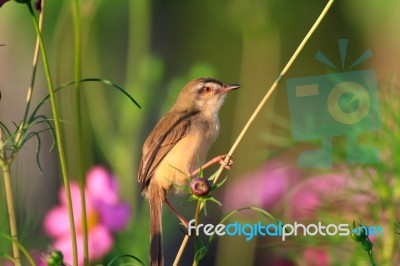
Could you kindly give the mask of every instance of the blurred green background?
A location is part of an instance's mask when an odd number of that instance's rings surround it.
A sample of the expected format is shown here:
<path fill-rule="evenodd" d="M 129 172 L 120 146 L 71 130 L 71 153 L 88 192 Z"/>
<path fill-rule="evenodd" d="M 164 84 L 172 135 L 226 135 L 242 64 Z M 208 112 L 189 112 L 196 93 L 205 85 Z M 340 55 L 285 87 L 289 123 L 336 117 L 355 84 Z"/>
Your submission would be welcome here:
<path fill-rule="evenodd" d="M 118 234 L 116 245 L 108 258 L 121 253 L 131 253 L 146 261 L 148 245 L 148 204 L 142 198 L 135 178 L 144 139 L 158 120 L 172 105 L 182 87 L 191 79 L 202 76 L 212 76 L 226 83 L 240 83 L 244 87 L 229 95 L 220 113 L 221 127 L 220 136 L 209 154 L 209 158 L 226 153 L 256 106 L 288 60 L 325 5 L 326 1 L 251 0 L 213 1 L 117 1 L 81 0 L 82 41 L 82 77 L 102 77 L 121 85 L 143 106 L 140 110 L 120 93 L 99 84 L 83 85 L 83 110 L 85 159 L 83 163 L 86 170 L 95 164 L 105 165 L 118 177 L 122 198 L 130 203 L 133 211 L 132 222 L 127 231 Z M 349 39 L 347 67 L 369 47 L 375 55 L 362 64 L 360 69 L 376 69 L 378 84 L 397 83 L 396 79 L 400 54 L 400 2 L 396 0 L 348 0 L 336 2 L 285 78 L 303 77 L 330 73 L 332 69 L 313 59 L 318 49 L 339 66 L 340 60 L 337 39 Z M 48 152 L 52 138 L 45 132 L 40 157 L 43 168 L 42 175 L 36 165 L 34 140 L 20 152 L 12 168 L 13 180 L 17 201 L 19 228 L 23 244 L 31 250 L 42 250 L 48 246 L 49 240 L 42 231 L 42 219 L 46 212 L 57 203 L 57 193 L 61 183 L 57 152 Z M 0 44 L 6 44 L 0 48 L 0 121 L 9 126 L 22 119 L 28 83 L 30 78 L 35 36 L 27 9 L 13 1 L 0 8 Z M 276 153 L 284 164 L 295 166 L 299 148 L 291 143 L 291 129 L 276 125 L 277 116 L 289 121 L 289 116 L 285 85 L 283 81 L 234 154 L 235 165 L 228 175 L 227 187 L 237 179 L 263 165 Z M 71 1 L 46 1 L 44 31 L 44 40 L 49 52 L 51 71 L 56 85 L 73 80 L 73 44 L 72 7 Z M 214 243 L 202 265 L 276 265 L 263 255 L 263 248 L 257 248 L 257 241 L 246 242 L 242 239 L 232 242 L 238 250 L 227 250 L 222 243 Z M 74 179 L 77 175 L 73 88 L 58 93 L 57 98 L 61 112 L 69 175 Z M 176 220 L 167 209 L 164 218 L 166 264 L 171 265 L 183 237 Z M 327 248 L 331 259 L 329 265 L 367 265 L 368 261 L 362 250 L 356 255 L 346 254 L 347 264 L 335 258 L 340 248 L 333 245 Z M 34 93 L 34 107 L 47 93 L 41 61 Z M 195 208 L 193 204 L 178 205 L 184 199 L 171 197 L 186 217 L 192 217 Z M 208 213 L 208 219 L 218 223 L 226 211 L 214 205 Z M 7 228 L 5 205 L 1 199 L 1 228 Z M 312 265 L 297 257 L 294 251 L 289 259 L 296 265 Z M 193 247 L 188 247 L 183 265 L 190 265 Z M 9 251 L 9 243 L 0 239 L 0 251 Z M 282 244 L 270 252 L 285 253 L 286 246 Z M 388 86 L 379 85 L 380 95 L 386 95 Z M 396 256 L 381 265 L 395 265 Z M 280 136 L 279 141 L 271 141 L 267 136 Z M 50 116 L 49 104 L 42 110 Z M 374 208 L 379 215 L 383 206 Z M 338 208 L 336 216 L 344 216 Z M 222 199 L 220 191 L 215 197 Z"/>

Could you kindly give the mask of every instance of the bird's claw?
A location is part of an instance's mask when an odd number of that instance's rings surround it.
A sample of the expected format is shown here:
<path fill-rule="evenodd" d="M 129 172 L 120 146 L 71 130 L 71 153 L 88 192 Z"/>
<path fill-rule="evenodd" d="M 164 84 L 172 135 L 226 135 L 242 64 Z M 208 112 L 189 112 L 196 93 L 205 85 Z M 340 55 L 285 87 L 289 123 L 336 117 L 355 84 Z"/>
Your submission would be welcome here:
<path fill-rule="evenodd" d="M 219 156 L 218 157 L 218 163 L 224 166 L 225 169 L 230 170 L 232 165 L 234 164 L 232 163 L 234 163 L 232 158 L 234 157 L 227 155 L 221 155 Z M 229 158 L 228 162 L 226 162 L 226 159 Z"/>

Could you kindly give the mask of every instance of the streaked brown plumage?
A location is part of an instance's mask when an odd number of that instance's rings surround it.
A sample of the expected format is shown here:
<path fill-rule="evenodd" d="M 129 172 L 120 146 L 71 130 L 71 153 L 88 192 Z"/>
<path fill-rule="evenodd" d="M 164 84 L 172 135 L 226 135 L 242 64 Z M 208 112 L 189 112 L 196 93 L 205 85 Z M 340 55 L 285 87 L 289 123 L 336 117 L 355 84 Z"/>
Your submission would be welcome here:
<path fill-rule="evenodd" d="M 150 252 L 150 259 L 151 265 L 163 265 L 161 207 L 163 202 L 166 198 L 167 191 L 171 189 L 179 193 L 182 186 L 187 185 L 187 178 L 199 165 L 204 163 L 209 149 L 219 134 L 219 125 L 218 112 L 224 101 L 227 92 L 239 88 L 239 84 L 225 85 L 216 79 L 208 78 L 200 78 L 191 81 L 182 90 L 176 102 L 169 112 L 161 119 L 150 133 L 143 146 L 143 153 L 138 172 L 138 180 L 142 187 L 142 191 L 149 197 L 150 213 L 150 235 L 151 239 Z"/>

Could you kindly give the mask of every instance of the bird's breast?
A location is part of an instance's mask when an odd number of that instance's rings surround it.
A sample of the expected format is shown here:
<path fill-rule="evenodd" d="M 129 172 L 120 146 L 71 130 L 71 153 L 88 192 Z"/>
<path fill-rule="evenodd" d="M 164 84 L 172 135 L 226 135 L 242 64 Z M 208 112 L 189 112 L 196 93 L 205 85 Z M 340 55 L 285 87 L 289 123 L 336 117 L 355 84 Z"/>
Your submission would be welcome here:
<path fill-rule="evenodd" d="M 205 162 L 209 148 L 218 136 L 219 126 L 214 124 L 205 129 L 204 125 L 192 128 L 189 133 L 175 144 L 175 145 L 168 153 L 160 163 L 155 172 L 155 180 L 166 190 L 168 190 L 172 184 L 177 192 L 182 191 L 183 186 L 187 185 L 188 178 L 192 172 L 200 167 Z"/>

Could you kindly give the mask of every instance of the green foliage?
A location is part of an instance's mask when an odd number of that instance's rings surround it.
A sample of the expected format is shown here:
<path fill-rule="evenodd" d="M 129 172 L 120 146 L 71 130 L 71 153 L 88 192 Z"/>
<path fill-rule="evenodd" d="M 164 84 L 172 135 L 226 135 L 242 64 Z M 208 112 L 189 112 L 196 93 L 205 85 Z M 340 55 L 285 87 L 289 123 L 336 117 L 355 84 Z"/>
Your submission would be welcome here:
<path fill-rule="evenodd" d="M 17 242 L 12 238 L 8 235 L 4 233 L 0 232 L 0 237 L 1 237 L 12 243 L 15 243 L 22 252 L 31 266 L 37 266 L 37 265 L 33 258 L 26 248 L 18 242 Z M 10 259 L 11 257 L 7 255 L 4 255 L 5 258 Z M 15 261 L 13 257 L 12 260 L 13 261 Z"/>
<path fill-rule="evenodd" d="M 108 266 L 125 266 L 132 265 L 130 266 L 141 265 L 145 265 L 140 259 L 132 255 L 127 254 L 123 254 L 113 258 L 107 265 Z M 131 262 L 125 262 L 117 264 L 117 261 L 123 259 L 123 258 L 127 258 L 131 260 Z"/>

